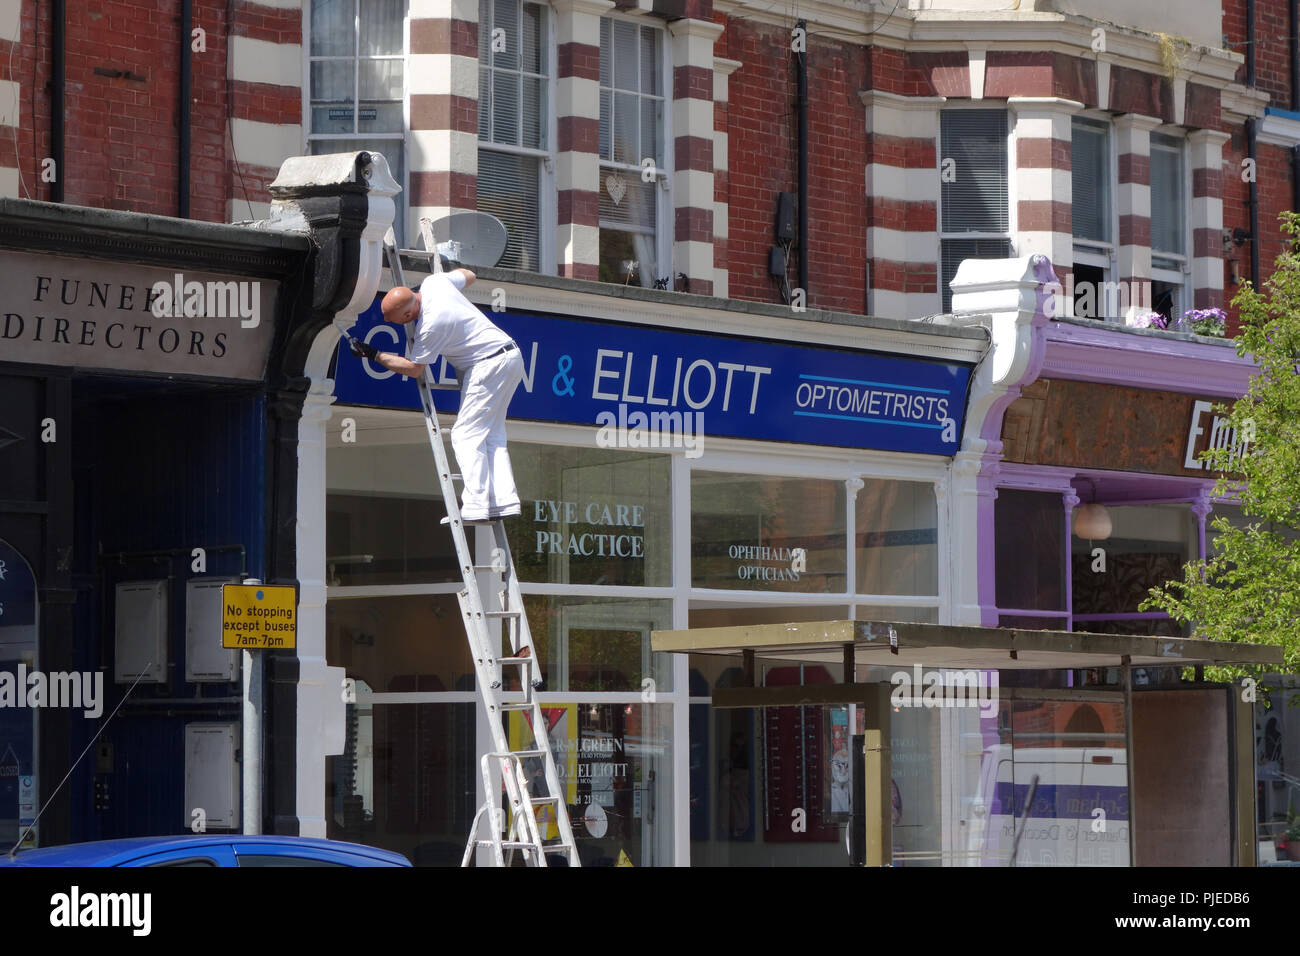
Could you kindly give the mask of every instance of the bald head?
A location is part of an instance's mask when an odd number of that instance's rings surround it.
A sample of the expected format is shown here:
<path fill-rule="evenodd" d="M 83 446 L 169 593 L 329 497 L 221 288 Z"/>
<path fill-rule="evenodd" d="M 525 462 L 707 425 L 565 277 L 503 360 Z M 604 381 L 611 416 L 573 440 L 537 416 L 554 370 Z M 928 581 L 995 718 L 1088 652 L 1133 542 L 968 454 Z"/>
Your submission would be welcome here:
<path fill-rule="evenodd" d="M 409 288 L 402 286 L 397 286 L 390 290 L 384 297 L 381 304 L 381 309 L 385 320 L 398 324 L 406 324 L 418 316 L 420 307 L 419 296 Z"/>

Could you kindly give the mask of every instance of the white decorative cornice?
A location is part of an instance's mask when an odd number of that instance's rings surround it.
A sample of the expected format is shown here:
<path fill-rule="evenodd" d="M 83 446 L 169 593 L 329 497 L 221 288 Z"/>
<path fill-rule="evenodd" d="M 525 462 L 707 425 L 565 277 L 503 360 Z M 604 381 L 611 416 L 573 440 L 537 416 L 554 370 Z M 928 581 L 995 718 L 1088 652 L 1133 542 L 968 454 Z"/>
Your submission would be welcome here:
<path fill-rule="evenodd" d="M 728 59 L 719 57 L 714 57 L 714 72 L 728 77 L 739 68 L 743 65 L 742 61 Z"/>
<path fill-rule="evenodd" d="M 1007 407 L 1020 395 L 1022 386 L 1037 379 L 1043 358 L 1045 342 L 1043 330 L 1047 324 L 1046 303 L 1056 277 L 1047 256 L 1031 255 L 1017 258 L 988 260 L 968 259 L 960 263 L 952 283 L 952 325 L 977 324 L 991 329 L 991 349 L 974 373 L 969 390 L 968 408 L 962 449 L 973 452 L 1000 451 L 1001 418 Z"/>
<path fill-rule="evenodd" d="M 1036 115 L 1048 116 L 1053 115 L 1072 115 L 1084 109 L 1084 104 L 1077 101 L 1056 97 L 1013 96 L 1007 98 L 1007 102 L 1012 111 L 1019 115 L 1031 116 Z"/>
<path fill-rule="evenodd" d="M 707 39 L 711 42 L 716 40 L 725 29 L 725 25 L 711 20 L 691 19 L 679 19 L 668 23 L 667 28 L 674 37 L 687 37 Z"/>
<path fill-rule="evenodd" d="M 550 0 L 550 4 L 556 13 L 578 13 L 600 17 L 616 9 L 616 4 L 611 0 Z"/>
<path fill-rule="evenodd" d="M 1124 129 L 1153 130 L 1166 124 L 1159 118 L 1137 113 L 1125 113 L 1115 117 L 1113 122 L 1117 128 Z"/>
<path fill-rule="evenodd" d="M 1238 124 L 1251 117 L 1262 117 L 1270 98 L 1268 94 L 1260 90 L 1233 84 L 1222 89 L 1220 93 L 1220 102 L 1221 118 L 1225 123 Z"/>
<path fill-rule="evenodd" d="M 1266 114 L 1258 125 L 1257 136 L 1257 142 L 1265 144 L 1290 148 L 1300 144 L 1300 120 L 1276 114 Z"/>
<path fill-rule="evenodd" d="M 916 11 L 899 8 L 899 4 L 873 4 L 866 10 L 860 2 L 837 2 L 833 0 L 806 0 L 798 5 L 798 15 L 808 22 L 810 32 L 848 42 L 919 52 L 962 51 L 983 47 L 988 51 L 1052 52 L 1095 61 L 1104 59 L 1108 64 L 1149 73 L 1163 73 L 1159 36 L 1143 30 L 1077 15 L 1050 11 L 949 9 Z M 1189 81 L 1220 88 L 1232 83 L 1245 57 L 1240 54 L 1202 46 L 1190 49 L 1182 73 Z M 791 28 L 796 20 L 785 8 L 757 0 L 715 0 L 713 10 L 729 16 Z M 1107 51 L 1103 55 L 1093 51 L 1094 29 L 1100 25 L 1107 30 Z"/>
<path fill-rule="evenodd" d="M 859 92 L 858 96 L 863 105 L 869 108 L 876 106 L 881 106 L 897 110 L 916 110 L 935 111 L 941 108 L 946 103 L 948 98 L 943 96 L 909 96 L 878 90 L 866 90 Z"/>
<path fill-rule="evenodd" d="M 1190 144 L 1198 146 L 1203 145 L 1216 145 L 1221 147 L 1231 140 L 1231 134 L 1211 129 L 1197 129 L 1190 131 L 1187 135 L 1187 139 Z"/>

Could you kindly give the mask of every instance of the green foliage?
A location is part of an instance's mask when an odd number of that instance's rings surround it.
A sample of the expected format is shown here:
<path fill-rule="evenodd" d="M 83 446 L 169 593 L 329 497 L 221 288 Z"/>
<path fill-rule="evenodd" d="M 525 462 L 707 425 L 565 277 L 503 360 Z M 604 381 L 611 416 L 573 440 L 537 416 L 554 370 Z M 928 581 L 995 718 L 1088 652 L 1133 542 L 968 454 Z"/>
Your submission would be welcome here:
<path fill-rule="evenodd" d="M 1284 649 L 1284 672 L 1300 672 L 1300 279 L 1300 215 L 1288 212 L 1280 217 L 1289 239 L 1287 250 L 1276 260 L 1274 273 L 1264 282 L 1265 295 L 1247 284 L 1232 302 L 1240 311 L 1242 329 L 1237 339 L 1238 356 L 1250 356 L 1261 368 L 1245 396 L 1230 408 L 1218 407 L 1215 413 L 1227 416 L 1238 437 L 1247 441 L 1244 455 L 1233 449 L 1211 449 L 1200 456 L 1223 473 L 1214 490 L 1215 496 L 1238 496 L 1245 520 L 1244 527 L 1235 527 L 1219 516 L 1210 523 L 1216 537 L 1214 552 L 1205 562 L 1193 561 L 1184 568 L 1184 578 L 1153 589 L 1141 608 L 1164 610 L 1181 623 L 1193 623 L 1196 636 L 1225 641 L 1279 645 Z M 1213 669 L 1209 676 L 1219 679 L 1250 673 L 1249 668 Z"/>

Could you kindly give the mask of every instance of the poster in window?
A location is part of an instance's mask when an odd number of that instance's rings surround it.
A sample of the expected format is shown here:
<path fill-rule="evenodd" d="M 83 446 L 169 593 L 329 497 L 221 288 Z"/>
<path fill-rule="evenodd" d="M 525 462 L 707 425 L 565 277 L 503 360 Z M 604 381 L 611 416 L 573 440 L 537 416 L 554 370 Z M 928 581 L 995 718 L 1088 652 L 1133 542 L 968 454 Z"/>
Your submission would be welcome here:
<path fill-rule="evenodd" d="M 849 714 L 847 705 L 827 707 L 828 757 L 825 765 L 823 806 L 828 808 L 827 819 L 832 822 L 843 822 L 849 819 L 852 813 L 852 760 L 850 750 Z"/>

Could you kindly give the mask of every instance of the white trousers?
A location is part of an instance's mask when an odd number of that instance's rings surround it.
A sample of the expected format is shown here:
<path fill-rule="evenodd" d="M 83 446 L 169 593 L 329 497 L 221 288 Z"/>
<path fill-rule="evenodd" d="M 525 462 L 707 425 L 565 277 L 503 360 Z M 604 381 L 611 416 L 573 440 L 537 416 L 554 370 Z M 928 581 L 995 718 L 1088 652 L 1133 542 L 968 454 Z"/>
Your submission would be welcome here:
<path fill-rule="evenodd" d="M 451 442 L 464 483 L 462 497 L 462 519 L 479 520 L 506 509 L 518 509 L 520 504 L 507 449 L 506 420 L 508 405 L 523 376 L 524 364 L 518 348 L 478 362 L 461 375 L 461 402 L 456 421 L 451 431 Z"/>

